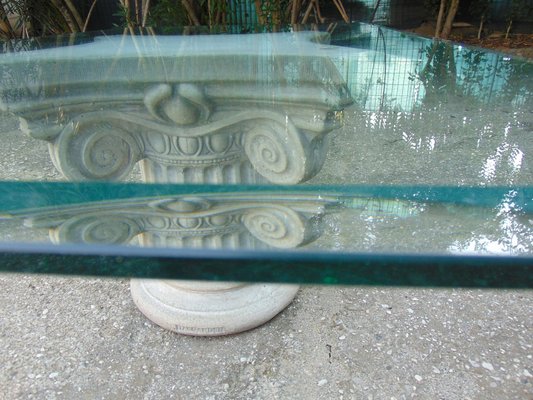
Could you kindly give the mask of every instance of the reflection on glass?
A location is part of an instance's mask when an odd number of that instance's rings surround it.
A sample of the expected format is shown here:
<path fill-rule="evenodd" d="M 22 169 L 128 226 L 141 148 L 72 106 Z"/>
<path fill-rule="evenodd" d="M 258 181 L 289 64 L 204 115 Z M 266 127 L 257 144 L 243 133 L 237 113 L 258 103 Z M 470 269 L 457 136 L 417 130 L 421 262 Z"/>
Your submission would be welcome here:
<path fill-rule="evenodd" d="M 428 188 L 338 187 L 305 187 L 277 192 L 268 187 L 222 187 L 206 193 L 206 187 L 168 185 L 163 191 L 160 186 L 119 184 L 107 185 L 21 183 L 12 185 L 25 192 L 23 197 L 3 201 L 1 232 L 6 241 L 18 231 L 21 239 L 48 242 L 45 233 L 49 232 L 52 243 L 115 244 L 163 248 L 216 249 L 224 248 L 234 250 L 297 249 L 301 251 L 356 252 L 447 254 L 469 253 L 474 254 L 526 255 L 533 253 L 533 211 L 532 190 L 527 188 L 512 190 L 501 188 Z M 101 189 L 100 193 L 94 197 L 94 189 Z"/>
<path fill-rule="evenodd" d="M 140 160 L 144 179 L 148 181 L 184 183 L 246 183 L 265 182 L 294 184 L 307 180 L 318 172 L 326 157 L 326 135 L 339 126 L 336 114 L 352 103 L 348 90 L 326 51 L 320 43 L 325 39 L 323 34 L 310 32 L 272 34 L 196 36 L 98 36 L 93 42 L 42 50 L 4 54 L 0 59 L 0 71 L 5 78 L 0 85 L 1 107 L 19 117 L 21 130 L 32 138 L 48 142 L 53 165 L 69 180 L 119 180 L 127 177 Z"/>
<path fill-rule="evenodd" d="M 70 44 L 0 54 L 0 104 L 3 141 L 0 174 L 3 198 L 20 198 L 20 204 L 3 203 L 2 240 L 48 242 L 48 229 L 56 243 L 109 243 L 149 247 L 251 249 L 260 250 L 291 249 L 301 253 L 317 251 L 333 258 L 339 253 L 393 254 L 488 254 L 532 256 L 533 140 L 533 63 L 495 53 L 401 34 L 384 28 L 355 24 L 337 26 L 331 32 L 301 28 L 278 34 L 194 36 L 88 36 Z M 116 186 L 112 195 L 105 183 L 91 183 L 92 195 L 80 186 L 9 186 L 9 181 L 117 181 L 184 184 L 179 194 L 138 189 L 121 196 L 128 186 Z M 32 202 L 13 191 L 38 192 L 52 200 Z M 268 190 L 247 186 L 257 184 L 270 185 Z M 200 190 L 190 184 L 211 184 Z"/>

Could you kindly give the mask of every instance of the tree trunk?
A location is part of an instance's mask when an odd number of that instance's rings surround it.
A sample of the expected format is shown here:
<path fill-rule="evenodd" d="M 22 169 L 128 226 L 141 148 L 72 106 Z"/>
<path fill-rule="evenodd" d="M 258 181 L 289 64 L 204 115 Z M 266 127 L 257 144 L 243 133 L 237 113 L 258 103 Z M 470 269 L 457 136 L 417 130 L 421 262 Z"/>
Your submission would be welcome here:
<path fill-rule="evenodd" d="M 481 17 L 480 23 L 477 36 L 477 39 L 480 40 L 481 38 L 482 33 L 484 25 L 485 19 L 485 13 L 483 13 Z"/>
<path fill-rule="evenodd" d="M 200 22 L 192 4 L 187 0 L 182 0 L 182 3 L 190 19 L 195 26 L 199 26 Z"/>
<path fill-rule="evenodd" d="M 74 5 L 71 0 L 63 0 L 72 17 L 75 22 L 77 26 L 78 31 L 82 30 L 83 26 L 83 21 L 77 9 Z"/>
<path fill-rule="evenodd" d="M 451 32 L 453 24 L 454 19 L 458 9 L 460 0 L 451 0 L 451 4 L 448 11 L 445 23 L 439 37 L 444 39 L 448 38 Z"/>
<path fill-rule="evenodd" d="M 291 19 L 291 24 L 294 25 L 298 23 L 298 17 L 300 13 L 301 5 L 301 0 L 293 0 L 292 4 Z"/>
<path fill-rule="evenodd" d="M 437 19 L 435 32 L 434 37 L 439 38 L 441 33 L 443 20 L 445 11 L 446 9 L 447 0 L 441 0 Z"/>
<path fill-rule="evenodd" d="M 61 14 L 71 33 L 78 32 L 80 31 L 82 27 L 79 27 L 77 23 L 73 17 L 71 15 L 68 9 L 65 5 L 64 3 L 59 0 L 52 0 L 52 3 L 60 13 Z"/>

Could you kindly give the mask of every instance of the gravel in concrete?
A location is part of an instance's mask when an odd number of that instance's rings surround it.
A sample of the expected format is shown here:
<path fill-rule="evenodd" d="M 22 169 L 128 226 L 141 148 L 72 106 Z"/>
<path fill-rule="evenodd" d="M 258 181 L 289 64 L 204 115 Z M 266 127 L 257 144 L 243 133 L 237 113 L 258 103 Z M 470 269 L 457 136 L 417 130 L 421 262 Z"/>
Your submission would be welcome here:
<path fill-rule="evenodd" d="M 290 307 L 265 326 L 238 335 L 215 338 L 199 338 L 183 336 L 163 330 L 145 319 L 131 301 L 128 280 L 114 280 L 14 275 L 1 275 L 0 280 L 0 398 L 5 399 L 417 399 L 533 399 L 533 311 L 533 291 L 441 290 L 421 289 L 304 287 Z"/>

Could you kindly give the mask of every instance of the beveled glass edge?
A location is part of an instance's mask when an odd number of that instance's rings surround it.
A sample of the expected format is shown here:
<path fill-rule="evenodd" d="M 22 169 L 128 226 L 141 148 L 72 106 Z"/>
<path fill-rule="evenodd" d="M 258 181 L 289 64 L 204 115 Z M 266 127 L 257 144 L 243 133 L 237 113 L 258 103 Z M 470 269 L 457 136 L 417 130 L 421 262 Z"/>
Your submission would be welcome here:
<path fill-rule="evenodd" d="M 32 181 L 0 181 L 0 213 L 26 209 L 63 206 L 71 204 L 80 204 L 92 202 L 174 195 L 200 196 L 214 194 L 287 194 L 304 193 L 318 196 L 327 195 L 337 195 L 339 198 L 357 196 L 373 198 L 384 198 L 420 202 L 449 203 L 474 207 L 497 207 L 505 197 L 511 194 L 519 209 L 527 213 L 533 213 L 533 186 L 456 186 L 434 185 L 375 185 L 361 184 L 333 185 L 283 185 L 227 184 L 223 185 L 207 184 L 180 184 L 105 182 L 54 182 Z"/>
<path fill-rule="evenodd" d="M 0 244 L 0 272 L 110 277 L 147 278 L 214 281 L 263 282 L 296 284 L 434 287 L 477 288 L 500 288 L 533 289 L 533 256 L 483 256 L 461 255 L 348 253 L 329 253 L 286 251 L 251 251 L 137 248 L 121 246 L 85 245 L 62 245 L 58 246 L 18 244 Z"/>
<path fill-rule="evenodd" d="M 286 24 L 275 30 L 269 30 L 267 26 L 257 25 L 251 30 L 243 32 L 240 25 L 210 26 L 203 25 L 197 26 L 181 25 L 154 27 L 149 26 L 144 28 L 138 27 L 133 29 L 116 27 L 88 31 L 19 39 L 0 40 L 0 44 L 6 47 L 2 50 L 0 46 L 0 54 L 16 51 L 23 51 L 70 46 L 92 42 L 96 37 L 120 35 L 141 36 L 145 35 L 150 36 L 156 35 L 161 36 L 220 35 L 222 34 L 229 35 L 255 34 L 305 31 L 326 32 L 330 34 L 333 41 L 346 41 L 342 36 L 357 29 L 364 29 L 377 32 L 381 31 L 393 33 L 406 40 L 423 42 L 428 44 L 445 43 L 461 48 L 504 56 L 526 64 L 533 64 L 533 60 L 519 55 L 507 53 L 503 50 L 489 49 L 476 45 L 463 43 L 446 39 L 424 36 L 411 32 L 387 26 L 369 23 L 362 21 L 354 21 L 347 23 L 338 21 L 333 24 L 329 23 Z M 16 45 L 25 43 L 35 47 L 28 49 L 21 46 L 16 50 Z M 332 45 L 342 47 L 358 47 L 342 43 L 332 43 Z M 350 36 L 351 40 L 356 38 Z"/>

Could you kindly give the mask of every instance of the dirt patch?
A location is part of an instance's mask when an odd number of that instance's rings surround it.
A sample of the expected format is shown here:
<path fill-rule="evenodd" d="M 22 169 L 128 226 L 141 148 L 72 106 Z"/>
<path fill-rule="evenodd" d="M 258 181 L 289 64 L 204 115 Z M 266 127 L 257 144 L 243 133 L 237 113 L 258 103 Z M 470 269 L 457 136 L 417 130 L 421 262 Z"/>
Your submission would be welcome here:
<path fill-rule="evenodd" d="M 528 58 L 533 59 L 533 34 L 512 34 L 506 39 L 504 33 L 495 32 L 486 38 L 477 39 L 477 37 L 472 38 L 466 37 L 459 40 L 467 44 L 482 47 Z"/>
<path fill-rule="evenodd" d="M 483 32 L 478 40 L 478 27 L 467 23 L 459 22 L 454 24 L 452 32 L 449 39 L 453 41 L 466 44 L 485 48 L 527 58 L 533 59 L 533 33 L 527 33 L 509 34 L 506 39 L 505 32 L 496 31 L 492 32 Z M 433 37 L 435 29 L 434 23 L 427 22 L 416 28 L 407 30 L 425 37 Z"/>

